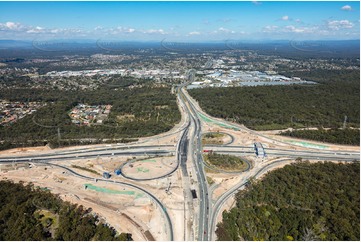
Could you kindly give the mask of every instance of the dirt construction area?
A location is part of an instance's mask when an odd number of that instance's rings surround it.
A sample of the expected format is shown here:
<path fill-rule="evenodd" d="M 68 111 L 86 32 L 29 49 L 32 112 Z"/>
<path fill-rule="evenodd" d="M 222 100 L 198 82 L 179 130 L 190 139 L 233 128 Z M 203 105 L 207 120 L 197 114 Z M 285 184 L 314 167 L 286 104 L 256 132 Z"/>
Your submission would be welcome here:
<path fill-rule="evenodd" d="M 179 209 L 183 203 L 183 197 L 176 194 L 182 194 L 182 189 L 180 185 L 180 173 L 176 172 L 166 178 L 149 181 L 145 184 L 137 184 L 130 181 L 119 176 L 113 176 L 106 181 L 100 181 L 96 178 L 101 178 L 101 171 L 105 171 L 111 169 L 115 166 L 119 166 L 119 161 L 103 159 L 95 159 L 91 160 L 82 160 L 62 162 L 57 163 L 65 166 L 80 174 L 91 177 L 95 179 L 83 179 L 62 168 L 49 164 L 42 164 L 29 162 L 25 163 L 5 164 L 0 164 L 0 179 L 12 180 L 15 182 L 23 181 L 26 183 L 31 182 L 36 186 L 48 189 L 54 194 L 58 194 L 63 200 L 92 208 L 94 212 L 101 218 L 103 222 L 108 223 L 112 226 L 119 232 L 131 233 L 134 240 L 142 241 L 149 240 L 169 240 L 169 231 L 164 214 L 158 204 L 146 193 L 136 188 L 121 184 L 117 184 L 112 181 L 125 182 L 129 184 L 134 184 L 144 189 L 157 197 L 174 220 L 181 225 L 182 225 L 184 209 Z M 161 163 L 169 162 L 170 158 L 165 157 L 164 159 L 156 158 L 156 162 L 149 161 L 149 164 L 155 164 L 165 166 Z M 184 230 L 182 226 L 174 227 L 175 232 Z M 86 168 L 90 170 L 82 170 Z"/>
<path fill-rule="evenodd" d="M 118 232 L 131 233 L 134 241 L 156 240 L 171 241 L 168 221 L 164 215 L 168 214 L 173 226 L 173 240 L 194 240 L 198 227 L 192 223 L 198 219 L 199 199 L 193 199 L 190 194 L 192 189 L 199 189 L 196 166 L 193 160 L 196 152 L 195 148 L 190 148 L 188 152 L 186 165 L 189 176 L 182 175 L 182 169 L 175 170 L 178 166 L 176 153 L 177 143 L 182 135 L 181 129 L 186 127 L 186 115 L 182 115 L 182 121 L 171 130 L 166 133 L 150 137 L 141 138 L 136 142 L 129 144 L 106 144 L 61 148 L 52 150 L 48 147 L 20 148 L 0 152 L 0 157 L 12 156 L 41 155 L 72 153 L 92 153 L 84 159 L 77 156 L 56 161 L 57 158 L 50 160 L 55 163 L 34 163 L 31 159 L 25 159 L 29 162 L 0 164 L 0 179 L 6 179 L 16 181 L 32 182 L 36 186 L 49 189 L 52 193 L 57 194 L 64 200 L 82 205 L 86 208 L 91 207 L 105 223 L 111 224 Z M 285 149 L 294 151 L 299 150 L 317 151 L 337 148 L 347 150 L 359 150 L 359 147 L 347 147 L 287 138 L 271 133 L 254 132 L 243 126 L 227 123 L 222 120 L 198 113 L 202 126 L 203 144 L 210 145 L 204 153 L 216 151 L 214 144 L 221 145 L 220 151 L 241 151 L 242 158 L 252 163 L 252 169 L 242 172 L 234 172 L 205 167 L 206 174 L 209 182 L 209 197 L 214 203 L 233 187 L 242 185 L 265 166 L 279 158 L 268 156 L 257 157 L 254 151 L 254 142 L 260 142 L 264 148 Z M 223 210 L 234 206 L 234 200 L 232 195 L 220 210 L 216 221 L 221 221 Z M 276 169 L 294 161 L 290 160 L 283 163 L 276 163 L 266 170 Z M 148 156 L 144 150 L 164 151 L 147 154 L 165 154 L 170 156 Z M 190 147 L 192 147 L 191 131 L 195 128 L 191 127 L 188 134 Z M 132 150 L 121 155 L 121 151 Z M 63 167 L 56 166 L 55 162 Z M 103 156 L 98 154 L 104 152 Z M 131 154 L 135 156 L 126 156 Z"/>
<path fill-rule="evenodd" d="M 244 146 L 253 147 L 254 142 L 261 142 L 265 148 L 274 148 L 296 150 L 303 150 L 307 149 L 316 150 L 327 150 L 331 149 L 336 150 L 359 151 L 359 146 L 340 145 L 320 142 L 300 139 L 282 136 L 270 131 L 266 131 L 256 132 L 249 130 L 245 127 L 226 123 L 222 120 L 215 118 L 209 118 L 203 114 L 199 113 L 202 124 L 203 130 L 203 135 L 210 132 L 219 133 L 225 133 L 234 137 L 234 141 L 228 145 L 233 146 Z"/>
<path fill-rule="evenodd" d="M 221 145 L 228 144 L 232 142 L 232 136 L 226 133 L 214 132 L 210 132 L 208 133 L 204 133 L 202 136 L 202 144 L 207 145 L 207 144 L 216 145 Z"/>
<path fill-rule="evenodd" d="M 165 157 L 149 158 L 131 161 L 127 162 L 121 169 L 121 173 L 126 177 L 132 179 L 152 179 L 165 176 L 172 171 L 177 168 L 177 162 L 175 156 L 168 156 L 170 157 Z"/>

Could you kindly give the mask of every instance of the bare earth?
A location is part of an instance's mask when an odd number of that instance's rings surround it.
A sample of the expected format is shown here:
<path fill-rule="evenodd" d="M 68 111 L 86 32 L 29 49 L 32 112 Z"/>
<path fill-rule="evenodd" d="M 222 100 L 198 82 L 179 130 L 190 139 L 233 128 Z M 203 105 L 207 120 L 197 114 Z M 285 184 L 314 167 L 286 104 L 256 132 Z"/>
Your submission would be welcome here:
<path fill-rule="evenodd" d="M 174 236 L 174 240 L 195 240 L 197 232 L 196 224 L 190 223 L 198 221 L 199 200 L 191 197 L 191 189 L 199 189 L 195 167 L 193 160 L 194 150 L 189 150 L 186 164 L 189 177 L 184 177 L 180 168 L 169 175 L 166 175 L 177 167 L 176 146 L 186 122 L 186 115 L 181 107 L 182 117 L 181 122 L 168 132 L 156 136 L 140 138 L 137 142 L 127 144 L 91 145 L 61 148 L 52 150 L 48 147 L 33 147 L 13 149 L 0 152 L 0 157 L 12 156 L 51 154 L 55 152 L 72 151 L 87 149 L 126 147 L 133 145 L 167 145 L 174 146 L 172 155 L 163 157 L 155 157 L 139 156 L 135 157 L 117 156 L 102 157 L 87 159 L 76 159 L 69 161 L 54 161 L 94 180 L 85 180 L 71 174 L 63 169 L 48 165 L 47 166 L 29 162 L 24 164 L 0 164 L 0 179 L 7 179 L 17 181 L 31 182 L 40 187 L 46 187 L 66 201 L 89 207 L 103 219 L 119 232 L 128 232 L 132 234 L 134 240 L 169 240 L 169 233 L 163 209 L 167 211 L 172 221 Z M 359 151 L 359 146 L 346 146 L 296 139 L 277 135 L 277 131 L 253 132 L 241 126 L 239 131 L 228 128 L 202 120 L 202 128 L 203 134 L 209 132 L 221 132 L 233 136 L 234 140 L 231 146 L 244 146 L 252 148 L 255 142 L 261 142 L 265 148 L 276 148 L 294 150 L 311 150 L 315 151 L 317 146 L 322 150 L 332 149 L 336 150 Z M 207 172 L 207 176 L 211 177 L 215 182 L 209 189 L 210 198 L 214 202 L 233 187 L 238 186 L 257 172 L 262 166 L 277 159 L 277 157 L 268 157 L 263 160 L 253 155 L 247 155 L 247 159 L 251 161 L 254 167 L 248 172 L 233 174 Z M 135 185 L 142 188 L 156 197 L 162 202 L 165 208 L 160 208 L 147 194 L 138 189 L 132 188 L 126 185 L 116 184 L 112 181 L 122 182 Z M 229 209 L 236 204 L 233 196 L 223 204 L 216 221 L 221 221 L 222 210 Z M 110 172 L 111 176 L 108 182 L 96 181 L 95 178 L 100 178 L 103 172 Z M 294 161 L 290 160 L 273 166 L 270 170 L 279 168 Z M 131 179 L 114 174 L 114 170 L 119 169 L 123 164 L 122 173 Z M 232 139 L 227 135 L 222 138 L 222 143 L 229 143 Z M 306 148 L 299 143 L 304 142 L 314 148 Z M 144 181 L 137 181 L 133 179 L 152 179 Z M 193 127 L 189 131 L 189 139 L 193 131 Z M 224 121 L 219 119 L 213 119 L 220 123 Z M 89 169 L 94 172 L 82 170 Z"/>

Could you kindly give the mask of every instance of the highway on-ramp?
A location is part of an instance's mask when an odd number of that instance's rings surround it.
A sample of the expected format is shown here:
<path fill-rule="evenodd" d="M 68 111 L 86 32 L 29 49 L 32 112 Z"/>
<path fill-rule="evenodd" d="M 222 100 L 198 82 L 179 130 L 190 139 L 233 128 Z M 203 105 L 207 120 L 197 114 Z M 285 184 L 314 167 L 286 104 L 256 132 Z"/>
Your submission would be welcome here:
<path fill-rule="evenodd" d="M 198 220 L 196 223 L 197 227 L 197 234 L 196 239 L 200 241 L 205 240 L 213 240 L 216 227 L 216 221 L 220 211 L 225 202 L 240 189 L 242 189 L 248 181 L 251 176 L 256 178 L 278 165 L 282 163 L 290 163 L 298 158 L 316 160 L 347 161 L 360 160 L 360 153 L 351 151 L 339 150 L 335 150 L 297 149 L 264 148 L 266 156 L 275 158 L 280 157 L 283 158 L 272 162 L 265 162 L 258 164 L 255 168 L 244 171 L 242 180 L 235 186 L 229 189 L 212 204 L 210 200 L 211 195 L 204 168 L 202 141 L 202 123 L 200 117 L 204 115 L 211 119 L 214 119 L 203 112 L 184 89 L 186 83 L 175 88 L 177 94 L 179 107 L 183 110 L 182 115 L 187 114 L 181 118 L 185 122 L 174 130 L 163 135 L 148 138 L 147 141 L 179 133 L 179 139 L 176 145 L 163 144 L 155 145 L 143 145 L 145 141 L 119 145 L 104 145 L 93 148 L 86 148 L 48 151 L 40 154 L 12 155 L 0 155 L 0 163 L 23 162 L 32 162 L 40 164 L 57 166 L 68 171 L 72 174 L 82 179 L 94 180 L 94 177 L 88 177 L 78 173 L 67 167 L 55 162 L 61 161 L 101 157 L 134 156 L 155 156 L 176 155 L 178 161 L 177 166 L 167 174 L 157 177 L 151 179 L 157 179 L 165 177 L 175 172 L 180 167 L 184 179 L 189 179 L 187 167 L 187 157 L 192 157 L 198 183 L 198 191 L 199 211 L 194 211 Z M 240 156 L 245 156 L 256 155 L 253 147 L 243 146 L 233 146 L 234 137 L 231 134 L 231 142 L 223 145 L 207 145 L 204 149 L 224 154 L 230 154 Z M 126 185 L 141 190 L 153 199 L 159 206 L 166 219 L 169 236 L 169 240 L 174 240 L 172 221 L 164 206 L 159 199 L 138 185 L 100 178 L 96 178 L 98 181 Z M 278 142 L 277 144 L 285 144 L 280 141 L 273 139 L 246 128 L 242 126 L 224 121 L 217 120 L 217 121 L 247 132 Z M 150 179 L 132 179 L 137 181 Z M 217 170 L 217 171 L 226 173 L 226 171 Z M 185 225 L 184 230 L 187 229 Z"/>
<path fill-rule="evenodd" d="M 319 160 L 340 161 L 349 161 L 360 160 L 360 153 L 358 152 L 343 151 L 337 150 L 324 150 L 310 149 L 301 150 L 271 149 L 265 148 L 265 152 L 267 156 L 278 157 L 285 157 L 281 160 L 276 161 L 267 164 L 266 162 L 260 165 L 254 177 L 258 177 L 262 174 L 280 163 L 294 161 L 298 158 Z M 204 234 L 203 236 L 199 234 L 198 240 L 214 240 L 215 224 L 220 209 L 230 196 L 234 194 L 248 182 L 248 179 L 243 179 L 239 184 L 230 189 L 219 198 L 213 205 L 209 203 L 208 196 L 208 191 L 206 197 L 203 193 L 200 199 L 207 199 L 207 211 L 202 210 L 202 206 L 199 214 L 204 216 L 204 219 L 199 221 L 199 228 L 204 228 Z M 194 102 L 187 92 L 182 90 L 183 97 L 187 102 L 190 108 L 190 112 L 189 112 L 196 127 L 194 136 L 196 136 L 198 140 L 197 151 L 197 163 L 200 164 L 202 160 L 202 149 L 200 140 L 201 134 L 201 123 L 198 114 L 204 115 L 208 118 L 215 119 L 202 111 Z M 255 154 L 254 148 L 242 146 L 234 147 L 226 145 L 214 145 L 208 146 L 205 149 L 213 150 L 220 153 L 237 155 L 242 156 Z M 237 124 L 230 123 L 222 120 L 221 122 L 238 130 L 242 130 L 277 143 L 290 145 L 290 144 L 279 141 Z M 205 177 L 204 173 L 203 166 L 199 165 L 203 169 L 199 176 Z M 198 178 L 201 188 L 203 183 L 201 178 Z M 255 172 L 251 170 L 246 176 Z M 209 224 L 206 224 L 208 220 Z"/>

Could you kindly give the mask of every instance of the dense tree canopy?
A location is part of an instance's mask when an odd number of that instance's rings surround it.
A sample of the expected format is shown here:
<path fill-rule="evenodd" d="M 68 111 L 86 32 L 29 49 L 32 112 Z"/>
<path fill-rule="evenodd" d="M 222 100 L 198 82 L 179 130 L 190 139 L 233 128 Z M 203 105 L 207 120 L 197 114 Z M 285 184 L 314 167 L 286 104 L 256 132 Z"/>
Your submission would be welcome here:
<path fill-rule="evenodd" d="M 327 130 L 323 129 L 319 129 L 317 130 L 299 130 L 287 131 L 280 133 L 283 135 L 300 138 L 321 141 L 325 142 L 342 144 L 349 145 L 359 145 L 360 143 L 360 130 L 358 129 L 333 129 Z"/>
<path fill-rule="evenodd" d="M 206 163 L 208 163 L 212 166 L 214 166 L 221 169 L 233 171 L 237 171 L 245 169 L 248 167 L 244 160 L 237 156 L 223 154 L 219 154 L 215 152 L 211 152 L 203 156 Z"/>
<path fill-rule="evenodd" d="M 55 141 L 52 143 L 57 144 L 58 128 L 60 128 L 61 138 L 65 140 L 64 144 L 78 144 L 74 141 L 70 142 L 71 139 L 112 139 L 133 138 L 158 134 L 170 130 L 180 119 L 180 114 L 177 106 L 175 94 L 171 94 L 171 88 L 168 86 L 159 86 L 151 84 L 140 84 L 134 88 L 120 86 L 116 83 L 111 85 L 105 86 L 93 91 L 63 91 L 32 89 L 10 89 L 0 93 L 0 99 L 6 99 L 14 101 L 42 101 L 47 103 L 47 105 L 31 115 L 27 116 L 10 126 L 4 127 L 0 125 L 0 138 L 8 142 L 2 144 L 3 147 L 7 148 L 12 145 L 21 146 L 42 145 L 48 141 Z M 68 115 L 69 111 L 79 103 L 83 103 L 91 105 L 102 105 L 109 104 L 113 105 L 108 119 L 104 125 L 92 126 L 77 126 L 71 123 L 71 119 Z M 128 115 L 130 114 L 135 116 L 131 119 L 118 119 L 123 115 Z M 121 85 L 130 85 L 127 82 Z"/>
<path fill-rule="evenodd" d="M 104 240 L 108 241 L 115 240 L 131 240 L 131 234 L 123 234 L 118 235 L 114 229 L 105 225 L 99 221 L 98 217 L 92 214 L 90 209 L 85 210 L 82 206 L 74 205 L 67 202 L 63 202 L 60 198 L 47 191 L 36 188 L 31 184 L 25 185 L 8 181 L 0 181 L 0 240 L 70 240 L 75 241 Z M 44 210 L 47 215 L 44 220 Z"/>
<path fill-rule="evenodd" d="M 219 240 L 348 240 L 360 240 L 360 164 L 356 162 L 349 164 L 337 164 L 328 162 L 312 164 L 305 162 L 299 162 L 296 164 L 288 165 L 281 169 L 268 173 L 264 179 L 258 182 L 251 182 L 247 189 L 239 192 L 236 197 L 236 207 L 227 212 L 223 212 L 223 220 L 217 227 L 216 233 Z"/>
<path fill-rule="evenodd" d="M 348 116 L 348 126 L 359 127 L 360 118 L 360 92 L 359 71 L 334 71 L 327 74 L 322 70 L 304 74 L 309 79 L 315 78 L 320 84 L 313 85 L 271 86 L 243 87 L 213 88 L 190 89 L 189 92 L 200 104 L 205 111 L 211 115 L 240 123 L 257 130 L 274 129 L 278 129 L 290 127 L 328 127 L 337 128 L 342 127 L 345 114 Z M 300 72 L 293 75 L 302 76 Z"/>

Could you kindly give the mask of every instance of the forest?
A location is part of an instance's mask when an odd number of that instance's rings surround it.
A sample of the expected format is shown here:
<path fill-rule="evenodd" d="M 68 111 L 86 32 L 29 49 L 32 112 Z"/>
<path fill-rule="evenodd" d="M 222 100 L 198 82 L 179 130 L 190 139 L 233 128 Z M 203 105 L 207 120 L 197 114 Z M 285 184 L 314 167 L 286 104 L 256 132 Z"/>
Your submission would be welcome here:
<path fill-rule="evenodd" d="M 219 154 L 215 152 L 211 152 L 205 155 L 204 156 L 204 160 L 209 164 L 218 168 L 223 169 L 229 171 L 239 171 L 244 169 L 248 167 L 246 163 L 239 157 L 231 155 Z"/>
<path fill-rule="evenodd" d="M 283 135 L 298 138 L 307 139 L 325 142 L 332 143 L 348 145 L 360 145 L 360 130 L 358 129 L 330 129 L 328 130 L 320 128 L 316 130 L 300 130 L 286 131 L 279 134 Z"/>
<path fill-rule="evenodd" d="M 296 76 L 310 80 L 318 81 L 316 85 L 269 86 L 216 88 L 206 88 L 192 89 L 188 91 L 200 104 L 203 109 L 210 115 L 243 124 L 248 127 L 257 130 L 262 130 L 281 129 L 291 127 L 295 128 L 310 127 L 339 128 L 343 126 L 344 117 L 347 116 L 347 127 L 359 127 L 360 119 L 360 83 L 359 79 L 360 73 L 358 70 L 334 71 L 314 70 L 306 74 L 302 72 L 296 72 L 288 73 L 288 76 Z"/>
<path fill-rule="evenodd" d="M 118 234 L 113 227 L 110 227 L 101 222 L 99 218 L 93 213 L 91 208 L 86 209 L 80 205 L 62 201 L 57 195 L 53 195 L 48 191 L 36 187 L 32 184 L 16 183 L 9 181 L 0 181 L 0 240 L 5 241 L 17 241 L 34 240 L 38 241 L 49 240 L 82 241 L 99 240 L 112 241 L 117 240 L 119 241 L 132 240 L 131 234 L 125 233 Z"/>
<path fill-rule="evenodd" d="M 218 224 L 216 232 L 218 239 L 222 241 L 227 240 L 301 240 L 309 241 L 316 240 L 337 240 L 341 241 L 348 240 L 360 241 L 360 165 L 358 161 L 346 164 L 326 162 L 312 163 L 305 161 L 298 162 L 267 173 L 265 177 L 259 181 L 252 179 L 247 187 L 236 195 L 236 206 L 229 211 L 224 211 L 222 222 Z"/>
<path fill-rule="evenodd" d="M 141 85 L 133 87 L 120 87 L 116 85 L 107 85 L 93 91 L 69 91 L 34 89 L 10 89 L 0 93 L 0 99 L 15 101 L 38 101 L 47 102 L 46 106 L 40 109 L 33 114 L 27 116 L 10 126 L 0 126 L 0 135 L 1 139 L 6 141 L 0 147 L 5 148 L 17 146 L 22 146 L 43 145 L 49 143 L 53 146 L 92 143 L 101 143 L 104 139 L 108 139 L 103 142 L 128 142 L 133 140 L 138 137 L 155 135 L 170 130 L 176 123 L 180 121 L 180 113 L 177 106 L 175 94 L 171 94 L 171 90 L 170 86 L 163 86 L 150 83 L 146 84 L 142 83 Z M 107 121 L 103 125 L 85 126 L 79 126 L 72 124 L 68 112 L 79 103 L 84 103 L 90 105 L 100 105 L 111 104 L 112 108 Z M 125 116 L 130 114 L 135 116 L 131 119 L 120 119 L 119 117 Z M 58 140 L 58 128 L 62 139 Z"/>

